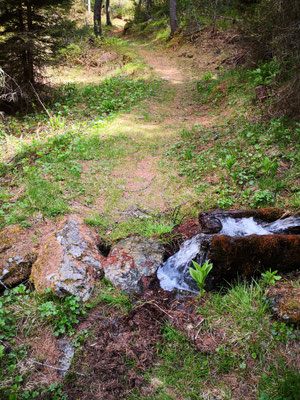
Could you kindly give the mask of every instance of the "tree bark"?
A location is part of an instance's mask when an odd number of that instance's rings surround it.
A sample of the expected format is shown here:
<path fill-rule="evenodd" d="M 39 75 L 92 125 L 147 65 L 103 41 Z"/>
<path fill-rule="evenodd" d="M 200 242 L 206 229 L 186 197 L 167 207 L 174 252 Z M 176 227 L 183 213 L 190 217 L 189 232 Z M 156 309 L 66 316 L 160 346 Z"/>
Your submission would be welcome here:
<path fill-rule="evenodd" d="M 101 38 L 102 34 L 101 15 L 102 4 L 102 0 L 95 0 L 94 11 L 94 33 L 96 37 L 100 36 Z"/>
<path fill-rule="evenodd" d="M 27 45 L 26 54 L 26 62 L 24 66 L 24 74 L 25 80 L 34 83 L 34 70 L 33 63 L 32 44 L 32 40 L 28 40 L 28 37 L 26 38 L 28 41 Z M 27 34 L 30 38 L 33 28 L 32 15 L 32 7 L 31 5 L 28 1 L 26 5 L 27 27 Z"/>
<path fill-rule="evenodd" d="M 148 11 L 152 6 L 152 0 L 146 0 L 146 10 Z"/>
<path fill-rule="evenodd" d="M 108 26 L 112 26 L 112 23 L 110 17 L 110 0 L 106 0 L 106 25 Z"/>
<path fill-rule="evenodd" d="M 173 36 L 175 32 L 176 32 L 178 28 L 177 11 L 177 0 L 170 0 L 170 22 L 171 32 L 171 36 Z"/>

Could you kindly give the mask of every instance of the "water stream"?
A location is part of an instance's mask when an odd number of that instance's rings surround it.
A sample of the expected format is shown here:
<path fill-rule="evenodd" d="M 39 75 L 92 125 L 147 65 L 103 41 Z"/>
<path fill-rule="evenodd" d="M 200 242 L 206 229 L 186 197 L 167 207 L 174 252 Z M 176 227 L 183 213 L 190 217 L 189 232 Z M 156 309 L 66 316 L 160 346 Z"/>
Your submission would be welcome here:
<path fill-rule="evenodd" d="M 283 234 L 300 226 L 300 217 L 291 217 L 270 223 L 266 223 L 261 221 L 256 220 L 252 217 L 244 218 L 220 217 L 219 219 L 222 224 L 222 229 L 216 234 L 205 234 L 201 233 L 195 236 L 191 239 L 184 242 L 177 253 L 172 256 L 158 268 L 157 276 L 160 281 L 160 286 L 165 290 L 170 291 L 177 289 L 186 291 L 197 294 L 199 292 L 196 283 L 190 276 L 189 269 L 192 265 L 192 259 L 202 265 L 203 265 L 207 258 L 207 246 L 210 239 L 216 235 L 225 235 L 235 237 L 247 236 L 252 234 L 258 235 Z"/>

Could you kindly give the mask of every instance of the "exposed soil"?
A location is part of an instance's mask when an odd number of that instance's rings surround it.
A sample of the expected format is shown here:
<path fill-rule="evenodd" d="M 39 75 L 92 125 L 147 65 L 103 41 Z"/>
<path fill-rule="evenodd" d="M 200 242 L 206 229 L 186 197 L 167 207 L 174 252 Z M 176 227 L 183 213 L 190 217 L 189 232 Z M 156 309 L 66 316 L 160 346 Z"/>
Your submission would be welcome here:
<path fill-rule="evenodd" d="M 154 295 L 151 290 L 142 298 L 140 302 L 128 315 L 124 316 L 114 309 L 109 309 L 109 316 L 105 313 L 104 308 L 98 307 L 77 329 L 93 329 L 93 334 L 88 340 L 75 363 L 76 371 L 86 374 L 86 377 L 73 376 L 68 378 L 66 391 L 70 398 L 79 398 L 83 400 L 98 399 L 106 399 L 111 400 L 127 398 L 133 389 L 141 389 L 145 395 L 151 393 L 151 385 L 147 386 L 143 373 L 158 361 L 157 350 L 157 344 L 164 342 L 161 330 L 163 323 L 167 321 L 179 330 L 186 334 L 196 349 L 208 354 L 215 351 L 218 346 L 223 342 L 225 335 L 223 331 L 218 329 L 205 335 L 200 334 L 201 324 L 205 321 L 201 315 L 194 312 L 196 303 L 195 298 L 185 298 L 184 303 L 176 298 L 171 294 L 160 289 Z"/>

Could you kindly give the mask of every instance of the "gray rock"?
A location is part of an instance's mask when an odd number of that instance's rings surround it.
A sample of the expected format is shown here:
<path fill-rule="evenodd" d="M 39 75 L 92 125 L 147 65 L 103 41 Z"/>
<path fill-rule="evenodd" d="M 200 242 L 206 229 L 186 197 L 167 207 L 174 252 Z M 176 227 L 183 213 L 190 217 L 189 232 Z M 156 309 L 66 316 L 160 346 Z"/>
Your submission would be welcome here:
<path fill-rule="evenodd" d="M 37 259 L 32 268 L 31 279 L 34 284 L 37 291 L 43 293 L 47 288 L 51 288 L 56 294 L 62 296 L 68 294 L 79 296 L 84 301 L 88 300 L 94 286 L 94 281 L 96 274 L 100 272 L 102 268 L 101 261 L 101 256 L 98 250 L 97 245 L 99 238 L 77 217 L 73 216 L 66 219 L 63 223 L 62 229 L 55 233 L 52 233 L 44 239 L 44 245 L 40 248 Z"/>
<path fill-rule="evenodd" d="M 122 240 L 112 247 L 111 251 L 103 266 L 104 266 L 105 277 L 111 281 L 113 285 L 118 287 L 129 294 L 141 294 L 143 285 L 143 277 L 148 277 L 154 275 L 158 267 L 163 262 L 164 248 L 157 240 L 137 236 L 133 236 Z"/>

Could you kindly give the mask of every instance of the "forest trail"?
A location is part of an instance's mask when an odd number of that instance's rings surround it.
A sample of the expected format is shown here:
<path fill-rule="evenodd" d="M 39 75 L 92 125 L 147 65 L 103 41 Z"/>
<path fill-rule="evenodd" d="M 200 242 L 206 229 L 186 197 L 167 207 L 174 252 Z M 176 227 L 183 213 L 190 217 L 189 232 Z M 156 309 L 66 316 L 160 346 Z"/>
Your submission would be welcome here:
<path fill-rule="evenodd" d="M 151 72 L 152 78 L 157 79 L 161 82 L 157 97 L 152 96 L 133 108 L 130 112 L 121 115 L 105 126 L 105 134 L 123 138 L 119 144 L 122 148 L 124 155 L 115 160 L 115 165 L 106 181 L 106 188 L 103 188 L 103 180 L 100 179 L 101 186 L 93 178 L 89 185 L 93 190 L 93 212 L 88 208 L 82 206 L 82 201 L 74 201 L 73 208 L 84 217 L 93 218 L 96 214 L 105 215 L 109 213 L 115 221 L 135 215 L 137 209 L 152 213 L 160 212 L 177 206 L 184 203 L 191 203 L 197 200 L 197 196 L 186 177 L 179 175 L 173 161 L 171 162 L 166 155 L 167 149 L 181 139 L 181 132 L 197 126 L 209 126 L 213 120 L 207 107 L 201 105 L 194 99 L 196 83 L 191 71 L 183 62 L 179 65 L 177 56 L 156 48 L 151 48 L 147 45 L 141 44 L 129 39 L 127 42 L 130 48 Z M 85 170 L 87 178 L 90 165 L 86 165 Z"/>

